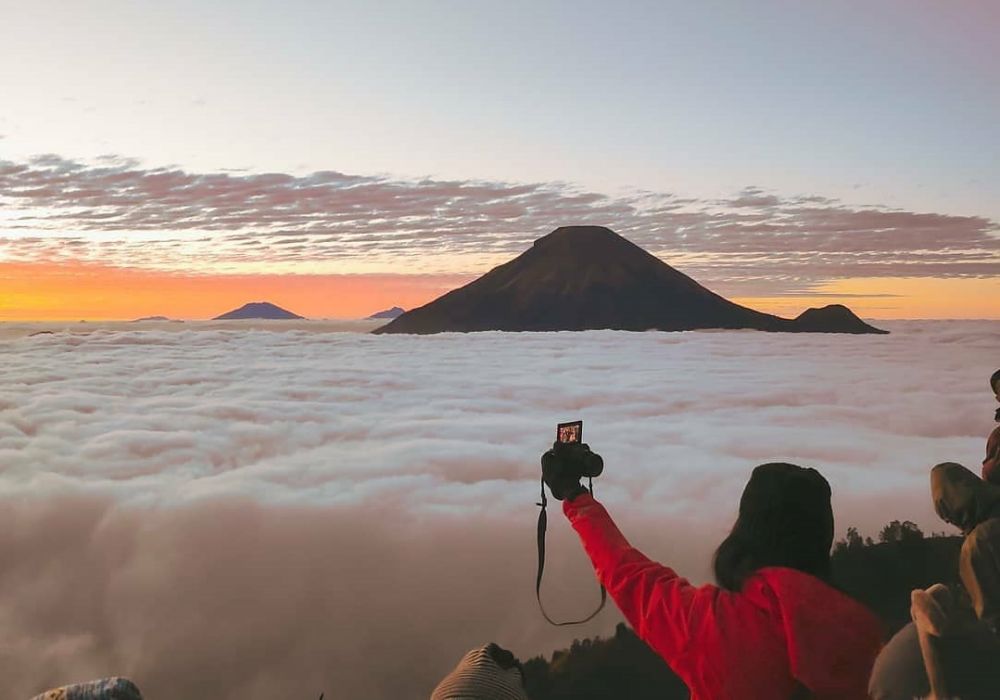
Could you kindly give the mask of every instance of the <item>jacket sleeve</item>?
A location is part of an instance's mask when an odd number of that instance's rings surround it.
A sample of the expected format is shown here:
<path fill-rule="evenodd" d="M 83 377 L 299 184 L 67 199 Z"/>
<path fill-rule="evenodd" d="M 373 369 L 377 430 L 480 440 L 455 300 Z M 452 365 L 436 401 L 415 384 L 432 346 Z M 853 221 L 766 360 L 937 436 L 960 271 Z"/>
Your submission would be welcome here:
<path fill-rule="evenodd" d="M 603 506 L 588 493 L 563 503 L 564 512 L 579 536 L 599 579 L 637 634 L 668 661 L 684 651 L 697 625 L 695 609 L 718 589 L 712 586 L 696 588 L 669 568 L 652 561 L 628 543 Z"/>

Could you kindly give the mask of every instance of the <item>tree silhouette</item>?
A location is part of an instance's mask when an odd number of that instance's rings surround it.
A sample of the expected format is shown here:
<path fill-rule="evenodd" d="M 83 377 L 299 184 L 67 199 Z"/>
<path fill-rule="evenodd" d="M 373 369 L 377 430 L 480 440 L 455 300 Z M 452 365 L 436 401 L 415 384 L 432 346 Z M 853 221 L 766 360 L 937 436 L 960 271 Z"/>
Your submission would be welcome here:
<path fill-rule="evenodd" d="M 910 521 L 903 521 L 895 520 L 883 527 L 879 535 L 879 543 L 916 541 L 924 538 L 923 533 L 916 524 Z M 850 528 L 847 535 L 850 539 Z"/>

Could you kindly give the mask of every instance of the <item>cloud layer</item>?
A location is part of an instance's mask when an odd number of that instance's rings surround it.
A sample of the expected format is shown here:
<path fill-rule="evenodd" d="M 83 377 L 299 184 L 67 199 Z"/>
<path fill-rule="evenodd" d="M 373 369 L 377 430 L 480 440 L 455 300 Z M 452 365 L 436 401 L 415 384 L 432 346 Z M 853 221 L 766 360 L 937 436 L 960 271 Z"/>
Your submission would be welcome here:
<path fill-rule="evenodd" d="M 547 627 L 535 612 L 532 588 L 538 461 L 560 419 L 584 418 L 586 440 L 606 457 L 606 471 L 596 484 L 598 494 L 636 545 L 699 582 L 707 579 L 710 553 L 731 522 L 740 491 L 753 465 L 776 458 L 818 467 L 833 484 L 839 535 L 852 523 L 870 534 L 887 519 L 911 518 L 927 529 L 941 529 L 927 498 L 928 465 L 948 459 L 977 466 L 991 422 L 993 403 L 987 391 L 1000 324 L 985 322 L 901 322 L 885 337 L 760 334 L 755 332 L 486 334 L 421 337 L 186 327 L 138 332 L 127 328 L 11 338 L 0 347 L 0 597 L 0 672 L 13 695 L 26 697 L 48 685 L 109 673 L 130 673 L 152 699 L 173 697 L 265 698 L 339 693 L 377 698 L 423 696 L 467 648 L 494 638 L 525 656 L 569 643 L 571 636 L 610 631 L 618 617 L 611 611 L 586 628 L 568 632 Z M 548 596 L 555 615 L 570 616 L 595 602 L 595 582 L 565 522 L 553 513 Z"/>
<path fill-rule="evenodd" d="M 558 183 L 514 184 L 484 181 L 402 180 L 325 171 L 302 176 L 279 173 L 194 173 L 172 168 L 144 168 L 135 161 L 111 158 L 93 165 L 49 154 L 24 162 L 0 161 L 0 201 L 7 210 L 0 253 L 18 261 L 76 261 L 177 270 L 245 271 L 255 269 L 339 272 L 397 272 L 478 273 L 526 249 L 532 240 L 563 224 L 606 224 L 653 252 L 710 281 L 771 280 L 771 289 L 803 288 L 820 280 L 854 276 L 994 275 L 1000 260 L 998 223 L 979 217 L 915 212 L 877 207 L 854 207 L 819 196 L 781 196 L 750 187 L 728 199 L 698 200 L 660 192 L 639 192 L 613 197 Z"/>

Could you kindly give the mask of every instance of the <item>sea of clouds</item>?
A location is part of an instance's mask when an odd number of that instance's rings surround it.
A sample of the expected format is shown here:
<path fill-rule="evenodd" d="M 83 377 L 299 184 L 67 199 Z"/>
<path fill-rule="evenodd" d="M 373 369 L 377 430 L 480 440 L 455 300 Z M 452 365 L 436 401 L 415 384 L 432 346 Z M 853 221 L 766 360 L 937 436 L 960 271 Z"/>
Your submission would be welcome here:
<path fill-rule="evenodd" d="M 606 459 L 595 491 L 636 546 L 698 582 L 708 581 L 711 552 L 732 522 L 740 493 L 753 465 L 777 459 L 817 467 L 831 480 L 839 536 L 852 524 L 871 536 L 890 519 L 911 519 L 928 531 L 948 528 L 935 518 L 928 494 L 928 468 L 950 459 L 978 469 L 995 406 L 986 383 L 998 364 L 999 322 L 893 322 L 888 336 L 798 335 L 751 332 L 637 333 L 616 332 L 378 336 L 308 326 L 67 327 L 50 334 L 8 333 L 0 343 L 0 672 L 10 698 L 27 697 L 51 685 L 107 674 L 131 675 L 150 699 L 316 697 L 422 698 L 467 649 L 493 639 L 525 657 L 568 645 L 573 637 L 609 633 L 620 618 L 613 609 L 577 629 L 547 627 L 534 606 L 534 577 L 539 455 L 551 443 L 557 421 L 583 418 L 585 440 Z M 556 505 L 552 508 L 546 590 L 550 613 L 563 617 L 584 614 L 597 601 L 596 579 Z"/>

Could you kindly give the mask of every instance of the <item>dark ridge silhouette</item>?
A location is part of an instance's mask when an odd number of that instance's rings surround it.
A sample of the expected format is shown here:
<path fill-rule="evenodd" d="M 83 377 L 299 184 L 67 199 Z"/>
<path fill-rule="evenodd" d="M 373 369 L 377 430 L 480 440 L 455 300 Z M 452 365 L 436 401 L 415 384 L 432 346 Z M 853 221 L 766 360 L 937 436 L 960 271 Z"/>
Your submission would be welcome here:
<path fill-rule="evenodd" d="M 465 286 L 449 292 L 426 305 L 406 312 L 373 333 L 425 333 L 488 331 L 548 331 L 605 329 L 639 331 L 651 330 L 742 329 L 795 332 L 805 330 L 798 320 L 785 319 L 738 305 L 714 293 L 611 230 L 596 226 L 562 227 L 535 241 L 530 249 Z M 825 332 L 838 332 L 844 321 L 837 316 L 828 328 L 816 323 Z"/>
<path fill-rule="evenodd" d="M 574 640 L 568 650 L 553 652 L 551 662 L 542 657 L 532 658 L 523 664 L 526 691 L 531 700 L 590 700 L 620 698 L 627 700 L 671 700 L 689 697 L 688 689 L 659 656 L 637 637 L 625 623 L 618 623 L 613 638 Z"/>
<path fill-rule="evenodd" d="M 165 316 L 148 316 L 135 319 L 131 322 L 163 321 L 171 321 L 171 319 Z"/>
<path fill-rule="evenodd" d="M 268 302 L 252 302 L 216 317 L 212 320 L 260 319 L 302 319 L 305 318 Z"/>
<path fill-rule="evenodd" d="M 377 312 L 367 317 L 365 320 L 375 320 L 384 319 L 391 320 L 397 318 L 406 312 L 399 306 L 395 306 L 389 309 Z"/>
<path fill-rule="evenodd" d="M 844 591 L 872 609 L 884 623 L 888 637 L 909 621 L 910 591 L 943 581 L 959 588 L 958 561 L 962 537 L 926 537 L 911 523 L 894 521 L 883 529 L 878 543 L 863 541 L 854 529 L 849 530 L 847 539 L 836 543 L 833 555 L 834 582 Z M 575 640 L 569 649 L 554 652 L 550 661 L 540 656 L 524 662 L 526 688 L 532 700 L 682 700 L 690 697 L 687 688 L 658 655 L 648 648 L 624 623 L 619 623 L 613 637 Z"/>
<path fill-rule="evenodd" d="M 834 304 L 819 308 L 810 308 L 798 316 L 794 321 L 800 331 L 805 332 L 832 333 L 850 333 L 861 334 L 870 333 L 887 334 L 888 331 L 876 328 L 866 323 L 857 316 L 846 306 L 839 304 Z"/>

